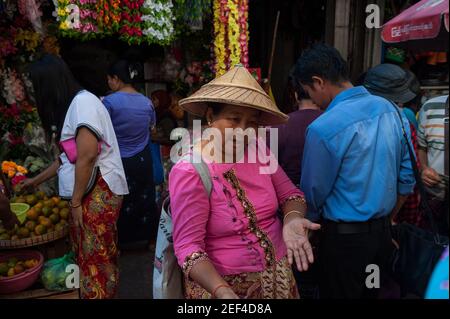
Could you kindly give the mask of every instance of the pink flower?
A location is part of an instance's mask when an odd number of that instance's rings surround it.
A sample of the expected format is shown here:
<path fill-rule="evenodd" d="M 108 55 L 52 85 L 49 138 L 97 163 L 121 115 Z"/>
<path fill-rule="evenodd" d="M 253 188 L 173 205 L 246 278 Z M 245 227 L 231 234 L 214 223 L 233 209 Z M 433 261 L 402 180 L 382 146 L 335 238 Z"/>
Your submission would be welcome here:
<path fill-rule="evenodd" d="M 23 175 L 19 173 L 11 179 L 11 182 L 13 186 L 15 186 L 21 182 L 22 181 L 26 179 L 27 178 Z"/>

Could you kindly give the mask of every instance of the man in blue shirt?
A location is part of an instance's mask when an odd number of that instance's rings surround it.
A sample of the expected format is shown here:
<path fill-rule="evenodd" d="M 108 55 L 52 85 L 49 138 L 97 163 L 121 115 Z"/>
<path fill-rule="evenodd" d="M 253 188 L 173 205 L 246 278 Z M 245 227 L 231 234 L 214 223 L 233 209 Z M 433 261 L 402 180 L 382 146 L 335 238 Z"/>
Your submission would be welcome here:
<path fill-rule="evenodd" d="M 355 87 L 350 83 L 347 65 L 336 49 L 320 43 L 304 53 L 296 64 L 295 75 L 297 79 L 315 103 L 325 110 L 324 114 L 308 127 L 302 167 L 301 188 L 305 194 L 308 206 L 309 219 L 322 221 L 322 235 L 319 249 L 320 287 L 321 298 L 353 298 L 374 297 L 377 293 L 378 284 L 383 277 L 392 249 L 389 215 L 400 208 L 407 195 L 412 193 L 415 182 L 406 142 L 403 137 L 400 117 L 393 105 L 383 98 L 371 95 L 364 87 Z M 407 119 L 403 116 L 402 120 L 409 137 L 409 125 Z"/>

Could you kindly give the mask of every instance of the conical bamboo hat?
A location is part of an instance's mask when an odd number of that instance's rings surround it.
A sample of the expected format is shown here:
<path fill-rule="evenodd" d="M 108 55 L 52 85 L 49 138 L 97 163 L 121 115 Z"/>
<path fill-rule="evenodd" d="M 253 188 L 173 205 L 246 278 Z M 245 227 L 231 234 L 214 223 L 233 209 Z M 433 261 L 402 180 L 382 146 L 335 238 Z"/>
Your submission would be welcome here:
<path fill-rule="evenodd" d="M 263 112 L 260 118 L 261 125 L 272 125 L 286 123 L 289 117 L 280 111 L 273 101 L 265 92 L 246 68 L 242 66 L 237 66 L 232 69 L 223 75 L 202 86 L 199 90 L 189 97 L 184 99 L 180 100 L 179 104 L 182 108 L 191 113 L 201 117 L 205 115 L 207 109 L 208 103 L 220 103 L 252 108 Z"/>

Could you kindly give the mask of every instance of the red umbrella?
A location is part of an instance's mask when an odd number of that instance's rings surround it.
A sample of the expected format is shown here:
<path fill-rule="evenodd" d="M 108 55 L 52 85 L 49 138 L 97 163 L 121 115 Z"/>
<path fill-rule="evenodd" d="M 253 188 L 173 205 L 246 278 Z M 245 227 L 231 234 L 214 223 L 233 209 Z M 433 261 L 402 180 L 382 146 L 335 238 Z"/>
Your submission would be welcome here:
<path fill-rule="evenodd" d="M 404 11 L 399 15 L 388 22 L 383 26 L 382 35 L 382 40 L 387 43 L 394 45 L 417 50 L 448 51 L 449 15 L 449 0 L 423 0 Z"/>

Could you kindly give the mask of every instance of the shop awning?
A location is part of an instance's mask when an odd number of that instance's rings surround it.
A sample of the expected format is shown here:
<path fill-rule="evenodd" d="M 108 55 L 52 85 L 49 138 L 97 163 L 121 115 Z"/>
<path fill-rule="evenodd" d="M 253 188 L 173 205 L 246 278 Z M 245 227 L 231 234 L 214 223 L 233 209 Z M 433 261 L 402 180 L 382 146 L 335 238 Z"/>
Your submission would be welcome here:
<path fill-rule="evenodd" d="M 423 0 L 404 11 L 399 15 L 388 22 L 383 26 L 382 35 L 382 40 L 386 43 L 402 47 L 420 51 L 448 51 L 449 21 L 449 0 Z"/>

